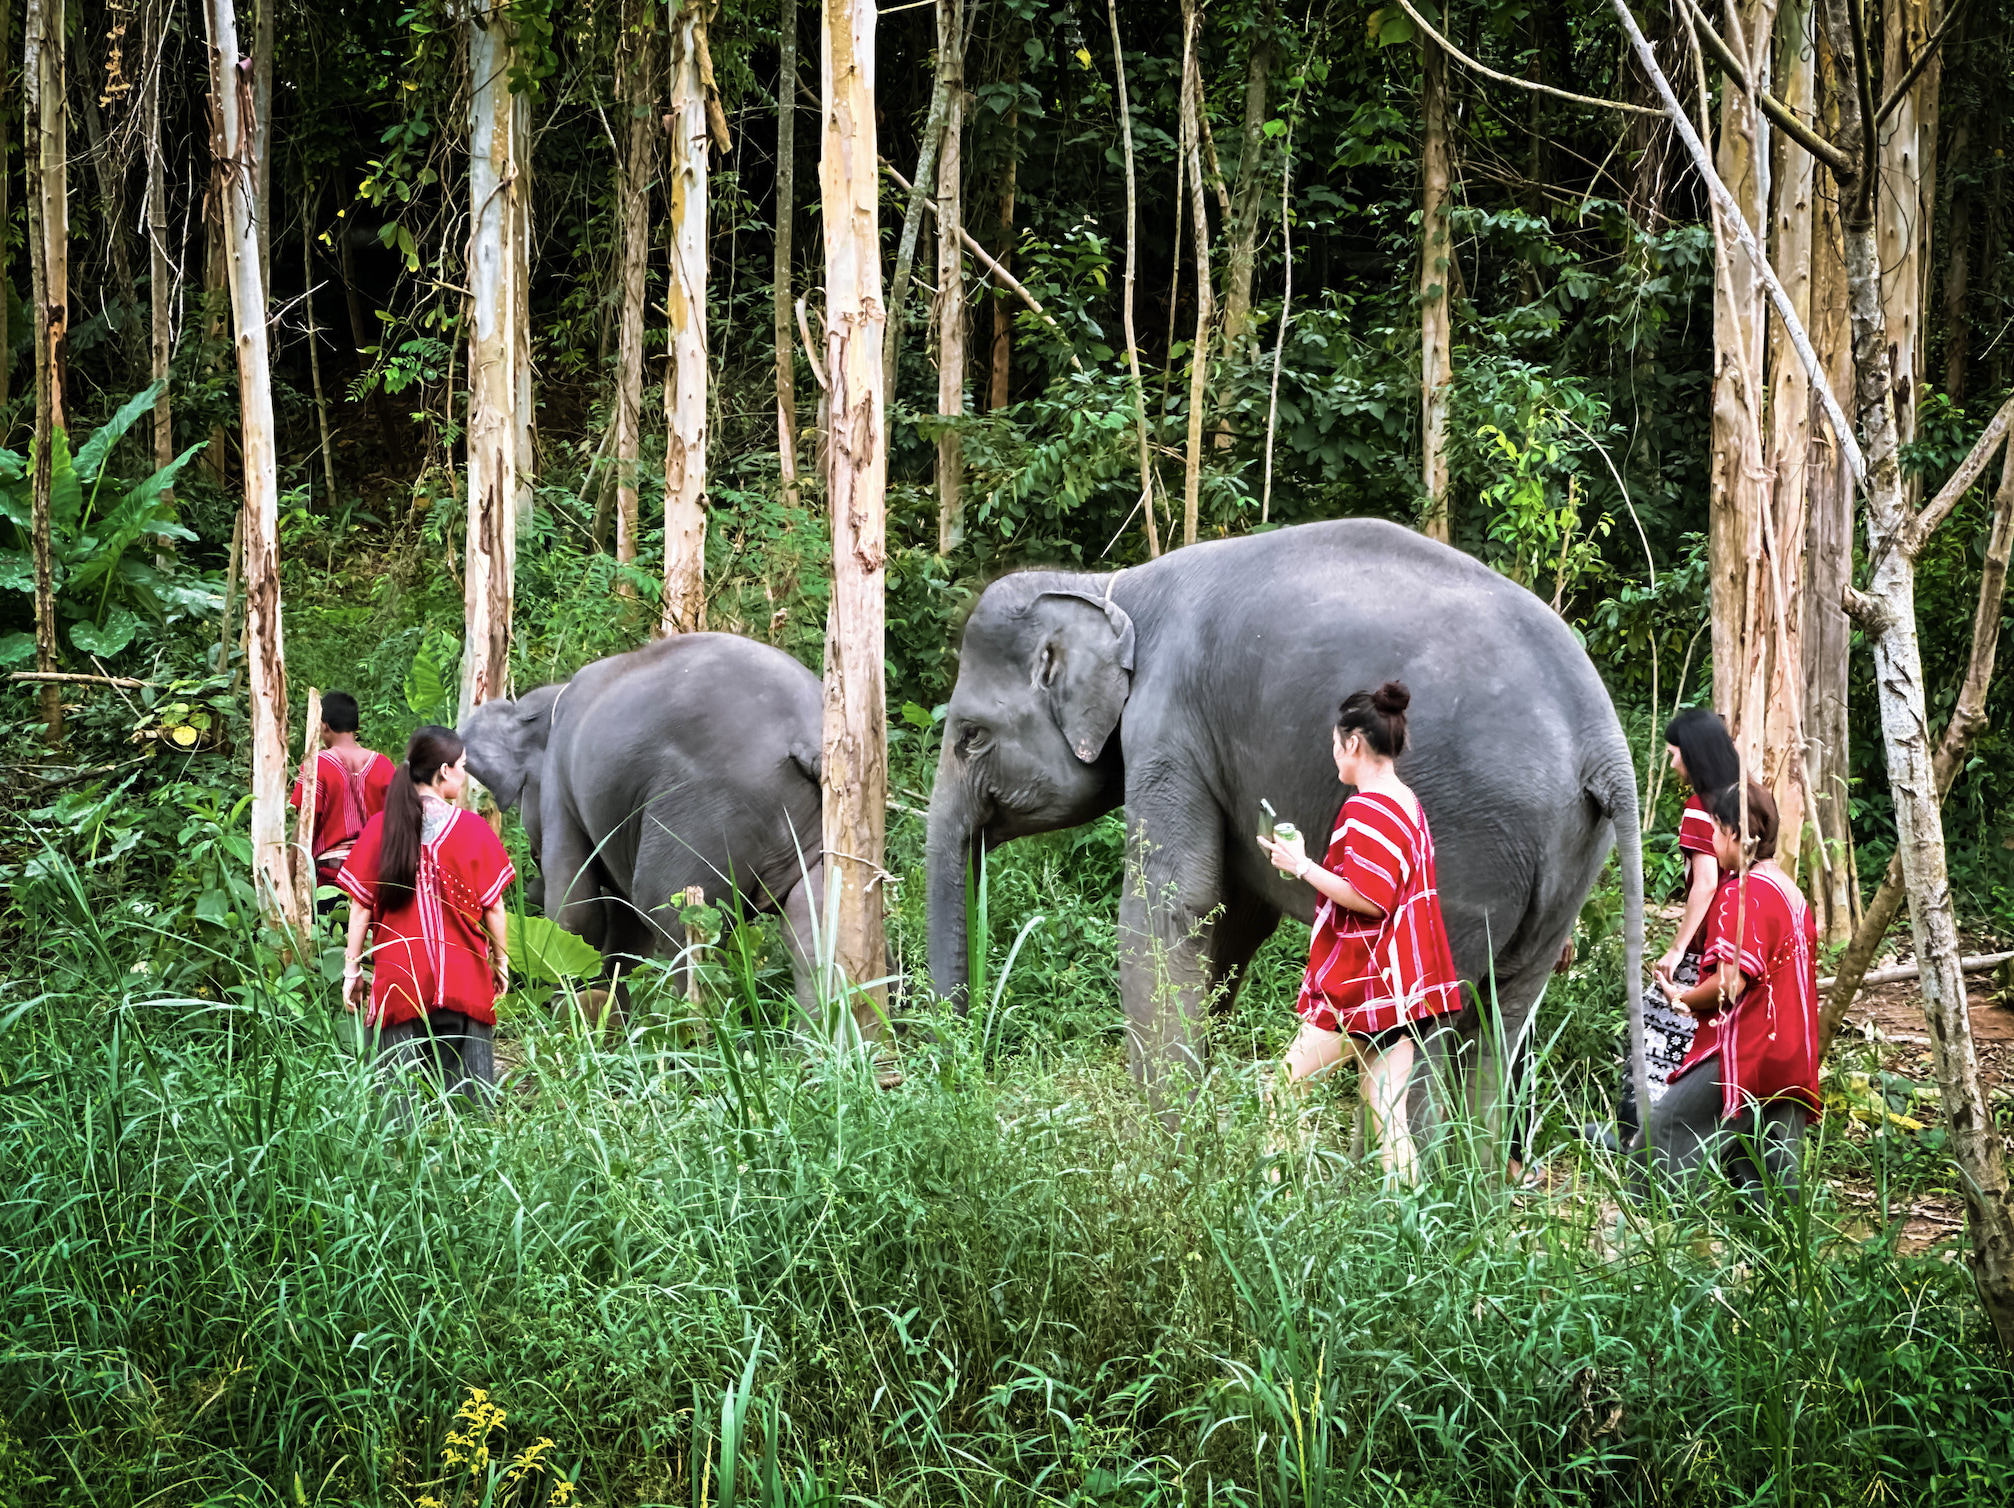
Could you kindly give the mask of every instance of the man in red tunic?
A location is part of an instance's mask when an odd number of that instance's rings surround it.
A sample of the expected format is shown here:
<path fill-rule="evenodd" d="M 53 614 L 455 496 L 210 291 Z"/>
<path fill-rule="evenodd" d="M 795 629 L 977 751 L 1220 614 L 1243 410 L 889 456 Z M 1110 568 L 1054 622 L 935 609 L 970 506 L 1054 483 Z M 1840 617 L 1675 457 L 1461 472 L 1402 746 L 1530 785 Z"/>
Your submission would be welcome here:
<path fill-rule="evenodd" d="M 359 712 L 354 695 L 336 690 L 322 698 L 321 748 L 310 768 L 305 766 L 290 795 L 290 805 L 299 810 L 309 774 L 316 780 L 312 848 L 318 886 L 334 885 L 344 862 L 370 817 L 382 810 L 395 768 L 389 759 L 358 742 Z"/>
<path fill-rule="evenodd" d="M 1816 922 L 1793 880 L 1773 861 L 1779 816 L 1768 792 L 1752 782 L 1746 786 L 1746 811 L 1740 783 L 1720 793 L 1713 804 L 1717 861 L 1730 878 L 1722 883 L 1709 918 L 1705 963 L 1708 971 L 1697 986 L 1684 989 L 1661 963 L 1657 977 L 1669 1000 L 1701 1021 L 1691 1046 L 1647 1123 L 1646 1137 L 1653 1163 L 1680 1178 L 1715 1164 L 1752 1197 L 1773 1185 L 1796 1197 L 1802 1136 L 1809 1121 L 1820 1113 Z"/>

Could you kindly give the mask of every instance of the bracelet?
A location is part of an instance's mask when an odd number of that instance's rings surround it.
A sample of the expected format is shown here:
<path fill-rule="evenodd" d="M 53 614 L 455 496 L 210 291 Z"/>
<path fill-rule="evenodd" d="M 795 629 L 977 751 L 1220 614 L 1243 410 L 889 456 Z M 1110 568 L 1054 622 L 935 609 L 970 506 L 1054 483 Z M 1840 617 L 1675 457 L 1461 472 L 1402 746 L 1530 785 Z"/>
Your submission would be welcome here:
<path fill-rule="evenodd" d="M 1297 866 L 1293 876 L 1298 880 L 1305 880 L 1306 875 L 1312 867 L 1311 862 L 1304 857 Z"/>

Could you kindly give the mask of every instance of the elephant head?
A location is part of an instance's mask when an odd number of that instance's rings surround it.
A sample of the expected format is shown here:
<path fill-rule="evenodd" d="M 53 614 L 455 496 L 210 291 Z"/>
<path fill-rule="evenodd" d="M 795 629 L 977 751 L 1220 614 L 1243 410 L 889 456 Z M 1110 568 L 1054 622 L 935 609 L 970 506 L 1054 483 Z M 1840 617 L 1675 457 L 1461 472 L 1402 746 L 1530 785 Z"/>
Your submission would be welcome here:
<path fill-rule="evenodd" d="M 948 710 L 928 821 L 929 957 L 935 990 L 963 1007 L 968 973 L 964 878 L 973 851 L 1021 835 L 1076 825 L 1109 810 L 1122 800 L 1123 777 L 1113 737 L 1132 685 L 1135 628 L 1129 616 L 1086 580 L 1032 573 L 1004 578 L 986 591 L 964 629 L 958 678 Z"/>
<path fill-rule="evenodd" d="M 494 699 L 474 708 L 458 730 L 466 745 L 469 771 L 490 791 L 502 809 L 517 806 L 528 784 L 535 785 L 542 767 L 557 701 L 566 683 L 543 686 L 514 700 Z"/>

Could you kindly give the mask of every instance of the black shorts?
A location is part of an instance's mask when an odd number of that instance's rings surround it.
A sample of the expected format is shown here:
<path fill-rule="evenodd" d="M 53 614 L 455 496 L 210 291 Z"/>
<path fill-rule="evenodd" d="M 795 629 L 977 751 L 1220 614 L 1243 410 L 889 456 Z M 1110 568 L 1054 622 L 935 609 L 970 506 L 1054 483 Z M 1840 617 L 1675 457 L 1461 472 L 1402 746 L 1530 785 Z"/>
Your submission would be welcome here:
<path fill-rule="evenodd" d="M 1419 1022 L 1406 1021 L 1373 1033 L 1349 1033 L 1350 1039 L 1362 1049 L 1379 1053 L 1387 1051 L 1401 1040 L 1412 1039 L 1416 1044 L 1420 1041 Z"/>

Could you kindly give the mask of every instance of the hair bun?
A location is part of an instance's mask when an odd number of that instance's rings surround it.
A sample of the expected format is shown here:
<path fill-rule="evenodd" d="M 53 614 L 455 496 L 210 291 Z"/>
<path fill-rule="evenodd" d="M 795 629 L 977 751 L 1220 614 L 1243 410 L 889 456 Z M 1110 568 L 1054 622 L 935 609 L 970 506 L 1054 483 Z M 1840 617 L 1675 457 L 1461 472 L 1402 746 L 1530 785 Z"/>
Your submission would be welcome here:
<path fill-rule="evenodd" d="M 1373 709 L 1386 716 L 1395 716 L 1405 713 L 1410 703 L 1410 692 L 1403 682 L 1388 681 L 1377 688 L 1371 697 Z"/>

